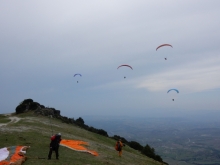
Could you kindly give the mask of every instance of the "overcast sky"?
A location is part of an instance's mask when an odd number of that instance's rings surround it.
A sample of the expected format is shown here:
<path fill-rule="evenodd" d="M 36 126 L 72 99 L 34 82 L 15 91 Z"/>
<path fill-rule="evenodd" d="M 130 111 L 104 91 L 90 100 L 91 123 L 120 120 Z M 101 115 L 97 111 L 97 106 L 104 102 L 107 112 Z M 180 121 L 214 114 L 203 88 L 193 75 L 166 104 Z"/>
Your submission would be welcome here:
<path fill-rule="evenodd" d="M 0 87 L 1 113 L 14 112 L 17 105 L 25 99 L 30 98 L 43 105 L 61 110 L 61 116 L 76 117 L 87 115 L 133 115 L 145 117 L 152 115 L 165 116 L 204 111 L 220 110 L 220 17 L 220 0 L 186 0 L 182 1 L 170 0 L 163 1 L 159 0 L 150 1 L 142 0 L 73 0 L 65 1 L 50 0 L 46 1 L 42 0 L 32 1 L 27 0 L 17 1 L 1 0 L 0 5 Z M 178 89 L 180 94 L 166 92 L 172 88 Z M 156 51 L 157 47 L 162 44 L 170 44 L 174 47 L 162 47 Z M 133 69 L 126 67 L 116 68 L 123 64 L 130 65 Z M 82 77 L 78 76 L 74 77 L 75 73 L 81 73 Z"/>

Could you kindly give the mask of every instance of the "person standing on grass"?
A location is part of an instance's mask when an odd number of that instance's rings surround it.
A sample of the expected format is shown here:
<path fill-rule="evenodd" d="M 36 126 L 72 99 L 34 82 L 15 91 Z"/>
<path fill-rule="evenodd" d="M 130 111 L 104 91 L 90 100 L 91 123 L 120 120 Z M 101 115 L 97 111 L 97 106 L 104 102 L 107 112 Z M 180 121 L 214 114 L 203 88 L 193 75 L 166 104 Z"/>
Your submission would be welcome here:
<path fill-rule="evenodd" d="M 126 145 L 122 143 L 121 139 L 119 139 L 116 143 L 115 148 L 119 153 L 119 157 L 123 156 L 122 155 L 122 147 Z"/>
<path fill-rule="evenodd" d="M 50 148 L 48 156 L 48 160 L 50 160 L 52 155 L 52 152 L 55 151 L 57 161 L 59 158 L 59 146 L 61 139 L 62 141 L 61 137 L 61 133 L 57 133 L 59 134 L 54 135 L 51 137 Z"/>

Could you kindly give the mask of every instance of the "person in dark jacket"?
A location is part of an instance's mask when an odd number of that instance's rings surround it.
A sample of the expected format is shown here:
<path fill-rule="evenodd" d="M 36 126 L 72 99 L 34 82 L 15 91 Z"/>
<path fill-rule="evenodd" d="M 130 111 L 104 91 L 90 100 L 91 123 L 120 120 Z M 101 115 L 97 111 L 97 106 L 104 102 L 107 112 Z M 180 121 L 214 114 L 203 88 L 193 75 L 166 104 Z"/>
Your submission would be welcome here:
<path fill-rule="evenodd" d="M 62 139 L 61 138 L 61 134 L 59 133 L 55 135 L 54 135 L 51 137 L 50 148 L 48 156 L 48 160 L 52 159 L 51 158 L 52 152 L 55 151 L 57 161 L 59 158 L 59 151 L 58 153 L 59 149 L 59 144 Z"/>

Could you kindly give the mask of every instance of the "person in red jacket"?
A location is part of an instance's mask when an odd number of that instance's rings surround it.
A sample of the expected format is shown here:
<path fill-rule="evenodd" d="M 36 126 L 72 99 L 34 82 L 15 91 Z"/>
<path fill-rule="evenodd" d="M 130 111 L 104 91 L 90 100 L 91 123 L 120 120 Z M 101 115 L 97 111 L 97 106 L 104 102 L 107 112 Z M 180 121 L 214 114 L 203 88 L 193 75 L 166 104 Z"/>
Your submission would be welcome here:
<path fill-rule="evenodd" d="M 55 151 L 57 161 L 59 158 L 59 151 L 58 153 L 59 149 L 59 144 L 62 139 L 61 138 L 61 133 L 57 133 L 59 134 L 54 135 L 51 137 L 50 148 L 48 156 L 48 160 L 52 159 L 51 158 L 52 152 Z"/>

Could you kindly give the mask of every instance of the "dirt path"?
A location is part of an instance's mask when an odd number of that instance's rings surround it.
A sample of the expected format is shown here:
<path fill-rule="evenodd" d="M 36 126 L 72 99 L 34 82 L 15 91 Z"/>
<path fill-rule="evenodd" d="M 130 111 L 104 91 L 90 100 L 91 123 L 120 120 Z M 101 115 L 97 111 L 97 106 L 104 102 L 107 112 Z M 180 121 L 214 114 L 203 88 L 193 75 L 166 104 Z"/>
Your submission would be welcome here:
<path fill-rule="evenodd" d="M 10 116 L 8 117 L 11 121 L 10 122 L 2 124 L 0 124 L 0 128 L 2 126 L 5 126 L 11 123 L 17 123 L 21 118 L 14 116 Z M 7 114 L 7 116 L 8 116 L 8 115 Z"/>

